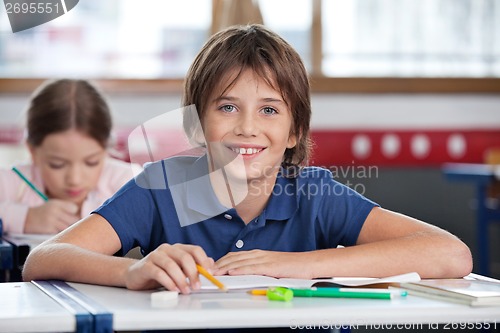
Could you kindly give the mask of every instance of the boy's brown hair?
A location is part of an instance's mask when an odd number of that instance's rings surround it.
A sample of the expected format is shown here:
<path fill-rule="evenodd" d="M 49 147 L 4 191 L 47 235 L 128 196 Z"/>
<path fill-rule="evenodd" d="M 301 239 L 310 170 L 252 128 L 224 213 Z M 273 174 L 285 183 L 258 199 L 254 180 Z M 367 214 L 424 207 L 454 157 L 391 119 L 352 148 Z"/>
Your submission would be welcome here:
<path fill-rule="evenodd" d="M 251 25 L 230 27 L 213 35 L 202 48 L 191 66 L 185 79 L 183 101 L 183 106 L 195 105 L 200 120 L 202 120 L 211 96 L 219 90 L 222 94 L 235 83 L 241 73 L 246 69 L 250 69 L 263 79 L 272 87 L 280 92 L 291 111 L 293 120 L 291 134 L 297 135 L 297 146 L 285 150 L 283 165 L 303 165 L 307 163 L 311 151 L 310 126 L 311 109 L 310 100 L 310 89 L 308 75 L 300 57 L 294 49 L 280 36 L 261 25 Z M 189 137 L 195 135 L 196 128 L 193 119 L 189 119 L 189 113 L 185 113 L 184 122 L 184 127 Z M 239 74 L 231 82 L 222 85 L 228 74 L 235 71 Z"/>

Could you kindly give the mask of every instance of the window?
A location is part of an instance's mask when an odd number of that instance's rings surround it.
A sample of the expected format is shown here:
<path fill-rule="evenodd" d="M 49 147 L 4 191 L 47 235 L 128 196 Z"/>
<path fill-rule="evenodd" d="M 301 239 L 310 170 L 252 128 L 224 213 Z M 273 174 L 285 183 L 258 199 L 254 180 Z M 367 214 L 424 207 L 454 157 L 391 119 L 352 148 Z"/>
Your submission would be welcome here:
<path fill-rule="evenodd" d="M 323 73 L 327 76 L 349 77 L 354 76 L 437 77 L 500 77 L 500 2 L 491 0 L 322 0 L 323 43 Z"/>
<path fill-rule="evenodd" d="M 35 77 L 78 76 L 94 78 L 145 78 L 182 77 L 196 54 L 208 36 L 211 21 L 211 0 L 144 0 L 140 1 L 128 0 L 87 0 L 79 2 L 77 6 L 66 14 L 52 21 L 34 28 L 12 34 L 5 11 L 1 11 L 0 24 L 0 77 Z"/>
<path fill-rule="evenodd" d="M 312 21 L 311 10 L 312 12 L 312 0 L 260 0 L 259 3 L 265 25 L 279 34 L 295 48 L 300 55 L 309 71 L 311 68 L 311 43 L 310 32 Z M 283 8 L 287 8 L 285 13 Z"/>
<path fill-rule="evenodd" d="M 253 0 L 259 6 L 265 24 L 288 40 L 300 53 L 307 67 L 314 75 L 330 77 L 471 77 L 475 78 L 500 77 L 500 3 L 496 0 Z M 72 10 L 55 20 L 31 29 L 13 34 L 5 10 L 0 11 L 0 78 L 41 78 L 63 76 L 108 79 L 168 79 L 184 77 L 188 67 L 211 31 L 212 4 L 219 0 L 105 0 L 84 0 Z M 321 8 L 321 15 L 312 15 L 315 8 Z"/>

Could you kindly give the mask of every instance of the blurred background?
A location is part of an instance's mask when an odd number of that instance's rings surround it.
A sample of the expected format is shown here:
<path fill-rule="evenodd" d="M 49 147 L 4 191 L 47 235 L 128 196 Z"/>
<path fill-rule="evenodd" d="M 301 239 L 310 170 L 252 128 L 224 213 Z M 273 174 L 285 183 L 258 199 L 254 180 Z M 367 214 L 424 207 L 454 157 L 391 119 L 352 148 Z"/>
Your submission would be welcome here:
<path fill-rule="evenodd" d="M 457 235 L 471 247 L 475 258 L 475 272 L 479 274 L 478 249 L 485 243 L 490 255 L 486 268 L 488 275 L 500 278 L 500 223 L 492 223 L 487 227 L 488 243 L 478 238 L 477 215 L 483 199 L 474 180 L 454 181 L 443 172 L 444 163 L 487 163 L 500 147 L 500 2 L 494 0 L 143 0 L 81 0 L 75 8 L 53 21 L 21 32 L 13 33 L 5 10 L 0 8 L 0 166 L 7 167 L 28 158 L 23 140 L 24 113 L 31 92 L 46 79 L 70 77 L 91 79 L 103 90 L 113 110 L 116 155 L 126 160 L 133 154 L 137 161 L 147 161 L 147 154 L 140 145 L 128 140 L 128 133 L 148 120 L 180 106 L 183 78 L 191 62 L 203 44 L 212 33 L 232 24 L 262 23 L 282 35 L 299 52 L 311 76 L 313 113 L 312 126 L 316 146 L 311 164 L 329 167 L 337 179 L 386 207 L 442 227 Z M 171 140 L 165 132 L 159 131 L 151 141 L 159 156 Z M 488 207 L 499 211 L 498 195 L 489 195 Z"/>

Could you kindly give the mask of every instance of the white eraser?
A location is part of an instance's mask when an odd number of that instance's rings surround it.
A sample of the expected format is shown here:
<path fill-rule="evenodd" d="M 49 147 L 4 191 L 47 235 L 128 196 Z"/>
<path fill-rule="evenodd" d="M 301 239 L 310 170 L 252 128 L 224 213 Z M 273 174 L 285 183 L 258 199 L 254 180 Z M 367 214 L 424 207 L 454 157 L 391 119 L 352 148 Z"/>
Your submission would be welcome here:
<path fill-rule="evenodd" d="M 160 307 L 164 306 L 175 305 L 177 301 L 179 292 L 175 291 L 158 291 L 160 292 L 155 292 L 151 294 L 151 303 L 153 307 Z"/>

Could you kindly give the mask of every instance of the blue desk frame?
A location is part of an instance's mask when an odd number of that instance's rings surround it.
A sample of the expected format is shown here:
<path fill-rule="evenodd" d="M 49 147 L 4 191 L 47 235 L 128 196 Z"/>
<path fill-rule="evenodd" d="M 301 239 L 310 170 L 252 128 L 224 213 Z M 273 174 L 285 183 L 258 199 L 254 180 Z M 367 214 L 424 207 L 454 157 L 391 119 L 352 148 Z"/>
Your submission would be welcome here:
<path fill-rule="evenodd" d="M 13 248 L 11 244 L 5 241 L 0 238 L 0 282 L 8 282 L 10 279 L 10 273 L 13 268 Z"/>
<path fill-rule="evenodd" d="M 83 294 L 63 281 L 55 280 L 48 280 L 44 281 L 40 280 L 31 282 L 50 297 L 75 315 L 77 324 L 76 333 L 113 333 L 113 315 L 103 307 L 94 301 L 89 297 Z"/>
<path fill-rule="evenodd" d="M 13 268 L 13 248 L 11 244 L 7 242 L 2 239 L 3 231 L 3 223 L 0 217 L 0 282 L 8 282 L 10 279 L 10 273 Z"/>
<path fill-rule="evenodd" d="M 22 282 L 22 270 L 25 262 L 32 248 L 38 245 L 47 239 L 48 235 L 33 235 L 29 234 L 27 235 L 21 234 L 23 235 L 0 235 L 0 240 L 6 247 L 9 246 L 9 255 L 10 261 L 9 266 L 5 265 L 8 270 L 7 278 L 4 282 Z"/>
<path fill-rule="evenodd" d="M 22 241 L 13 240 L 7 236 L 2 237 L 0 239 L 3 244 L 8 244 L 10 247 L 10 261 L 9 272 L 8 276 L 9 278 L 6 282 L 22 282 L 22 269 L 25 261 L 30 251 L 30 245 Z"/>
<path fill-rule="evenodd" d="M 500 222 L 500 208 L 492 208 L 487 205 L 486 194 L 488 186 L 497 180 L 495 176 L 492 165 L 480 164 L 450 163 L 443 165 L 442 170 L 447 179 L 454 181 L 466 181 L 476 183 L 477 210 L 476 212 L 477 234 L 477 243 L 479 263 L 479 274 L 486 276 L 490 276 L 490 271 L 489 267 L 490 261 L 489 248 L 490 244 L 489 239 L 488 228 L 491 223 Z"/>

